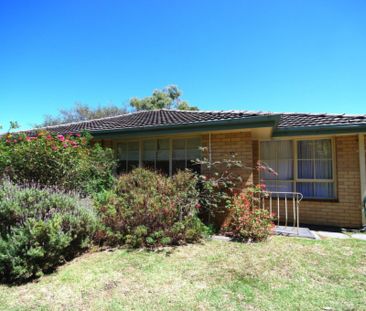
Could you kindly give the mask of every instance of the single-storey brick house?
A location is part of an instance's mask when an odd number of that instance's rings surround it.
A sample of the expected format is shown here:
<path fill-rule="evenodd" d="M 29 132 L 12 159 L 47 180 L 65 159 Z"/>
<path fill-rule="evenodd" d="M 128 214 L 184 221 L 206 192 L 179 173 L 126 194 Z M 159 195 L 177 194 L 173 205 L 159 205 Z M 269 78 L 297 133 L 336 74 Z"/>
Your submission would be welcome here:
<path fill-rule="evenodd" d="M 196 169 L 190 161 L 200 156 L 199 146 L 207 147 L 208 155 L 213 161 L 222 159 L 233 152 L 246 166 L 255 167 L 258 160 L 265 162 L 277 172 L 277 176 L 264 173 L 260 177 L 256 170 L 243 169 L 240 173 L 246 184 L 258 183 L 261 179 L 271 191 L 301 192 L 304 196 L 300 210 L 300 221 L 304 224 L 314 224 L 356 228 L 365 225 L 365 212 L 363 208 L 366 188 L 365 147 L 366 135 L 366 115 L 340 115 L 289 113 L 270 113 L 243 111 L 195 111 L 156 110 L 136 112 L 113 117 L 48 127 L 49 131 L 62 134 L 89 131 L 96 141 L 114 149 L 119 159 L 119 170 L 123 172 L 139 166 L 157 169 L 172 174 L 179 169 L 189 168 Z"/>

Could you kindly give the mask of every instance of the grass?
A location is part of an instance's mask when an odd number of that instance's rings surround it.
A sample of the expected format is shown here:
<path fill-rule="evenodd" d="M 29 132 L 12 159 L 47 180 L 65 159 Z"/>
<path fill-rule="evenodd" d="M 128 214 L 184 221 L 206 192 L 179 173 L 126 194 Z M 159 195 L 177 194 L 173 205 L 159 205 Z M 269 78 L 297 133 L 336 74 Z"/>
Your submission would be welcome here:
<path fill-rule="evenodd" d="M 318 241 L 280 237 L 273 237 L 268 242 L 256 244 L 246 244 L 211 241 L 196 245 L 190 245 L 158 252 L 115 250 L 86 254 L 61 267 L 54 274 L 43 277 L 36 282 L 14 287 L 0 285 L 0 310 L 7 310 L 366 310 L 366 242 L 353 239 L 345 240 L 330 239 Z"/>

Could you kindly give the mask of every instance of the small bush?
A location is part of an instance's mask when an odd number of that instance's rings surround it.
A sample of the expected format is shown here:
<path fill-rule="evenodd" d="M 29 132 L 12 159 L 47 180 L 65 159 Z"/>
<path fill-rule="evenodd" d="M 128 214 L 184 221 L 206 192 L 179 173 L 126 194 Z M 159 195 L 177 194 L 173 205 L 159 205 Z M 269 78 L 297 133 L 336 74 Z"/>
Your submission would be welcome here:
<path fill-rule="evenodd" d="M 121 176 L 115 189 L 99 195 L 97 201 L 97 208 L 104 228 L 97 233 L 99 242 L 114 246 L 125 244 L 129 247 L 152 247 L 168 245 L 176 245 L 188 242 L 194 242 L 201 238 L 204 227 L 200 220 L 196 216 L 198 204 L 198 193 L 196 189 L 197 178 L 189 172 L 180 172 L 173 177 L 166 177 L 154 172 L 139 168 L 126 175 Z"/>
<path fill-rule="evenodd" d="M 56 186 L 65 190 L 77 191 L 85 195 L 100 191 L 111 187 L 114 181 L 113 174 L 113 170 L 116 164 L 112 150 L 107 148 L 103 148 L 97 144 L 92 146 L 89 135 L 56 135 L 45 132 L 39 132 L 37 136 L 27 136 L 24 134 L 8 134 L 3 136 L 0 140 L 0 175 L 6 176 L 11 180 L 19 184 L 28 183 L 35 183 L 44 186 Z"/>
<path fill-rule="evenodd" d="M 211 225 L 214 230 L 221 227 L 222 218 L 227 212 L 227 207 L 232 200 L 233 195 L 238 187 L 240 187 L 242 182 L 241 173 L 243 169 L 252 169 L 247 167 L 239 160 L 237 158 L 236 154 L 232 154 L 225 158 L 219 161 L 213 161 L 205 157 L 195 160 L 194 163 L 201 166 L 204 174 L 198 176 L 200 193 L 200 197 L 199 202 L 201 206 L 200 213 L 200 217 L 209 225 Z M 204 153 L 207 153 L 207 148 L 201 148 Z"/>
<path fill-rule="evenodd" d="M 274 227 L 272 214 L 270 215 L 269 211 L 261 208 L 259 204 L 258 194 L 262 191 L 260 187 L 257 186 L 249 188 L 235 196 L 230 206 L 231 211 L 229 220 L 223 228 L 223 232 L 227 235 L 241 241 L 257 242 L 266 240 L 271 233 Z"/>
<path fill-rule="evenodd" d="M 54 189 L 38 189 L 34 187 L 21 187 L 4 180 L 0 185 L 0 282 L 22 282 L 41 275 L 46 272 L 52 271 L 56 266 L 73 257 L 87 248 L 92 240 L 92 235 L 96 228 L 97 223 L 96 216 L 91 204 L 85 199 L 81 199 L 76 195 L 61 193 Z"/>

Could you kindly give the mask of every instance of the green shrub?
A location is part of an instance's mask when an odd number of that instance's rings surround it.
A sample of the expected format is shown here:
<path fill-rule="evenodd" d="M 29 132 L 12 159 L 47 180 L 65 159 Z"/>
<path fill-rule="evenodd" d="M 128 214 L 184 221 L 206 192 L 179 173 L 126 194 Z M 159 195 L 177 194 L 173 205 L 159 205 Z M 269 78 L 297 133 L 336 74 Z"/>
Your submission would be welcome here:
<path fill-rule="evenodd" d="M 126 175 L 121 176 L 115 189 L 99 195 L 97 201 L 97 207 L 101 221 L 104 227 L 97 235 L 100 242 L 108 245 L 115 246 L 124 244 L 130 247 L 152 247 L 168 245 L 176 245 L 188 242 L 193 242 L 200 239 L 205 228 L 197 217 L 198 195 L 196 188 L 197 178 L 189 172 L 180 172 L 173 177 L 167 177 L 154 172 L 139 168 Z"/>
<path fill-rule="evenodd" d="M 86 135 L 55 135 L 45 132 L 39 132 L 37 136 L 31 137 L 24 134 L 8 134 L 2 137 L 0 141 L 0 175 L 5 175 L 11 180 L 19 184 L 28 183 L 35 183 L 44 186 L 57 186 L 65 190 L 75 190 L 83 194 L 89 194 L 110 188 L 113 183 L 113 170 L 116 164 L 112 150 L 102 148 L 97 144 L 93 146 L 90 142 L 90 137 Z"/>
<path fill-rule="evenodd" d="M 92 236 L 96 229 L 97 222 L 95 213 L 90 202 L 86 199 L 81 199 L 75 194 L 67 194 L 59 192 L 55 189 L 39 189 L 35 187 L 23 187 L 15 185 L 8 181 L 3 181 L 0 185 L 0 282 L 22 282 L 41 275 L 46 272 L 52 271 L 56 266 L 73 257 L 87 248 L 92 240 Z"/>
<path fill-rule="evenodd" d="M 230 154 L 228 157 L 218 161 L 213 161 L 206 157 L 194 161 L 195 164 L 201 166 L 204 173 L 198 176 L 200 193 L 199 199 L 200 207 L 200 217 L 204 220 L 206 224 L 212 226 L 212 229 L 216 231 L 221 227 L 221 221 L 223 217 L 227 212 L 227 206 L 232 200 L 234 194 L 241 185 L 242 183 L 241 173 L 243 169 L 253 169 L 248 167 L 247 167 L 238 159 L 236 154 Z M 207 153 L 207 148 L 201 148 L 204 153 Z"/>
<path fill-rule="evenodd" d="M 274 226 L 273 221 L 274 220 L 272 215 L 270 215 L 269 211 L 260 207 L 259 195 L 262 190 L 259 186 L 249 187 L 249 188 L 235 196 L 229 207 L 230 209 L 230 216 L 228 222 L 223 227 L 222 231 L 235 239 L 243 241 L 256 242 L 266 240 L 273 230 Z"/>

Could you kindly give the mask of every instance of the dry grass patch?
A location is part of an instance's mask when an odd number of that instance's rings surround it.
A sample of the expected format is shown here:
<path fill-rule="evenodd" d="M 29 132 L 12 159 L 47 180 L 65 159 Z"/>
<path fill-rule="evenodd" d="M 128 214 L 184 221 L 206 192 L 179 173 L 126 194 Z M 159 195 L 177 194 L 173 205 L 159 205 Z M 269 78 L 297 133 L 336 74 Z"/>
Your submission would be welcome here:
<path fill-rule="evenodd" d="M 0 310 L 287 310 L 321 310 L 327 308 L 331 310 L 366 310 L 366 277 L 364 270 L 366 263 L 366 242 L 354 240 L 333 240 L 315 241 L 278 237 L 274 237 L 268 242 L 256 244 L 244 244 L 213 241 L 156 252 L 120 250 L 87 254 L 63 266 L 55 274 L 44 277 L 37 282 L 15 287 L 0 286 Z"/>

